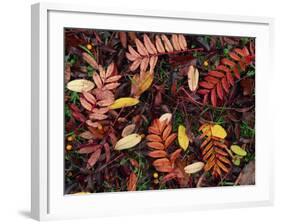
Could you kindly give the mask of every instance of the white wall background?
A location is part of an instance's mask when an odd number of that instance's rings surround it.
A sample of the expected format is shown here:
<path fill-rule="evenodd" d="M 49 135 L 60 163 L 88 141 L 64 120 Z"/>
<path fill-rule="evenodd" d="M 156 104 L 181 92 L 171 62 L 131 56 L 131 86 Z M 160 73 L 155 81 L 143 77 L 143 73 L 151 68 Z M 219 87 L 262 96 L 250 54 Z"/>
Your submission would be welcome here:
<path fill-rule="evenodd" d="M 35 223 L 29 218 L 30 198 L 30 4 L 37 2 L 29 0 L 8 0 L 1 1 L 0 12 L 0 117 L 0 223 Z M 151 223 L 218 223 L 267 223 L 280 223 L 281 200 L 280 196 L 281 188 L 281 155 L 278 140 L 281 133 L 279 128 L 281 125 L 280 120 L 281 109 L 280 102 L 281 90 L 280 65 L 281 15 L 277 0 L 250 1 L 242 0 L 229 1 L 209 0 L 169 0 L 105 0 L 99 1 L 95 0 L 63 1 L 59 0 L 56 2 L 68 2 L 80 4 L 104 6 L 112 8 L 119 7 L 146 9 L 175 10 L 185 11 L 217 13 L 274 17 L 276 19 L 274 55 L 269 56 L 275 63 L 275 74 L 264 74 L 266 79 L 274 79 L 271 91 L 272 115 L 276 119 L 271 130 L 263 130 L 272 133 L 271 141 L 275 141 L 275 206 L 269 207 L 200 211 L 182 213 L 164 214 L 157 214 L 145 216 L 139 216 L 111 218 L 104 218 L 96 220 L 79 220 L 80 223 Z M 79 222 L 76 220 L 59 222 L 57 223 L 74 223 Z"/>

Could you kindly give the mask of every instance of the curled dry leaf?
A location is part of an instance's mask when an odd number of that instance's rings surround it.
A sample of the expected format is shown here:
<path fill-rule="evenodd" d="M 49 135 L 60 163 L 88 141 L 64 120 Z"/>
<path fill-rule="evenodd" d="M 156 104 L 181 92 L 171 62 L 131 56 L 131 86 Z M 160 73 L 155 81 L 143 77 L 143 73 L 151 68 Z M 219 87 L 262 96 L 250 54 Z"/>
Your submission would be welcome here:
<path fill-rule="evenodd" d="M 186 132 L 186 128 L 182 125 L 179 125 L 178 130 L 178 141 L 181 148 L 185 151 L 186 151 L 189 145 L 189 139 Z"/>
<path fill-rule="evenodd" d="M 205 164 L 202 162 L 197 162 L 193 163 L 189 165 L 184 168 L 185 173 L 190 174 L 196 173 L 202 170 Z"/>
<path fill-rule="evenodd" d="M 134 133 L 122 138 L 118 141 L 117 142 L 114 148 L 116 149 L 114 150 L 122 150 L 131 148 L 135 146 L 140 143 L 140 142 L 142 138 L 142 136 L 138 134 Z"/>
<path fill-rule="evenodd" d="M 139 100 L 135 98 L 129 97 L 123 97 L 125 98 L 120 98 L 114 101 L 114 103 L 109 106 L 109 109 L 117 109 L 125 107 L 133 106 L 139 103 Z"/>
<path fill-rule="evenodd" d="M 189 88 L 192 92 L 196 90 L 198 86 L 199 76 L 199 72 L 197 68 L 196 68 L 192 65 L 190 65 L 188 71 L 187 76 L 188 74 L 188 84 Z"/>
<path fill-rule="evenodd" d="M 131 125 L 127 125 L 123 130 L 121 136 L 124 137 L 125 137 L 133 133 L 136 127 L 136 125 L 134 124 L 129 124 Z"/>
<path fill-rule="evenodd" d="M 73 80 L 67 83 L 67 88 L 72 91 L 79 92 L 85 92 L 89 91 L 95 87 L 94 83 L 88 80 L 82 79 L 77 79 Z"/>
<path fill-rule="evenodd" d="M 236 154 L 236 155 L 241 156 L 243 157 L 247 155 L 247 152 L 239 146 L 237 145 L 231 145 L 230 149 L 232 149 L 230 150 Z"/>

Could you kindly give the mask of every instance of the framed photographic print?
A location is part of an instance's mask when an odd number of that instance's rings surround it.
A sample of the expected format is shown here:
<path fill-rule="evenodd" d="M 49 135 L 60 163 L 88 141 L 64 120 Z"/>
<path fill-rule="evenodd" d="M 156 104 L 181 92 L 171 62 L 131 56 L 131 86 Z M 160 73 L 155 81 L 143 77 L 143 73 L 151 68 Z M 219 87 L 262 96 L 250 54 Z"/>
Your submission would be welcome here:
<path fill-rule="evenodd" d="M 272 150 L 269 132 L 264 131 L 269 127 L 270 111 L 267 92 L 270 82 L 270 70 L 269 57 L 272 47 L 272 19 L 178 12 L 102 9 L 80 6 L 41 3 L 32 5 L 32 216 L 39 220 L 127 214 L 154 212 L 184 211 L 194 209 L 267 205 L 272 203 Z"/>

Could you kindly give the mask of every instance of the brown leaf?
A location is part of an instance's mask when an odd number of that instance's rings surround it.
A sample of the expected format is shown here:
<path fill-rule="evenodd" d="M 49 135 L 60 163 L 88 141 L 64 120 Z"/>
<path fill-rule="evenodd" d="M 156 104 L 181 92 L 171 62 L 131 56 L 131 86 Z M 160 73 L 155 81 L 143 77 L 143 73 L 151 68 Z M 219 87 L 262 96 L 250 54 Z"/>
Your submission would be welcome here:
<path fill-rule="evenodd" d="M 163 34 L 162 33 L 161 38 L 164 44 L 166 51 L 171 52 L 174 50 L 172 45 L 167 36 Z"/>
<path fill-rule="evenodd" d="M 130 159 L 130 162 L 132 166 L 136 168 L 140 168 L 140 166 L 138 162 L 134 159 Z"/>
<path fill-rule="evenodd" d="M 86 132 L 81 132 L 83 133 L 79 134 L 79 137 L 86 139 L 90 140 L 88 139 L 93 139 L 96 137 L 89 131 L 84 131 Z"/>
<path fill-rule="evenodd" d="M 177 174 L 173 172 L 169 173 L 162 178 L 161 183 L 163 184 L 171 180 L 176 178 L 177 176 Z"/>
<path fill-rule="evenodd" d="M 80 97 L 80 102 L 83 107 L 84 108 L 89 111 L 92 111 L 93 107 L 92 103 L 91 105 L 87 100 L 84 99 L 86 98 Z"/>
<path fill-rule="evenodd" d="M 242 170 L 235 182 L 235 185 L 251 185 L 255 184 L 255 163 L 254 161 L 250 161 Z"/>
<path fill-rule="evenodd" d="M 143 37 L 144 41 L 144 44 L 146 48 L 150 55 L 151 54 L 157 54 L 157 51 L 154 45 L 151 41 L 149 37 L 148 37 L 145 33 Z"/>
<path fill-rule="evenodd" d="M 106 143 L 103 145 L 105 152 L 106 163 L 108 163 L 110 160 L 111 155 L 110 151 L 110 147 L 108 143 Z"/>
<path fill-rule="evenodd" d="M 95 69 L 98 69 L 98 64 L 94 58 L 92 56 L 85 52 L 82 53 L 82 58 L 92 67 Z"/>
<path fill-rule="evenodd" d="M 165 148 L 165 147 L 162 143 L 158 142 L 148 142 L 147 145 L 148 146 L 153 149 L 160 150 L 164 150 Z"/>
<path fill-rule="evenodd" d="M 90 104 L 95 105 L 96 104 L 96 100 L 94 96 L 90 93 L 89 92 L 85 92 L 83 91 L 82 93 L 84 97 Z"/>
<path fill-rule="evenodd" d="M 89 115 L 90 119 L 93 120 L 103 120 L 108 118 L 108 116 L 103 114 L 95 113 L 93 113 Z"/>
<path fill-rule="evenodd" d="M 146 136 L 146 138 L 148 141 L 155 142 L 162 142 L 162 141 L 161 137 L 155 134 L 150 134 Z"/>
<path fill-rule="evenodd" d="M 103 88 L 103 90 L 113 90 L 117 88 L 120 84 L 121 83 L 113 82 L 115 83 L 106 84 Z"/>
<path fill-rule="evenodd" d="M 128 48 L 129 51 L 131 55 L 134 59 L 134 60 L 139 59 L 142 57 L 136 52 L 138 51 L 135 51 L 133 47 L 129 45 Z"/>
<path fill-rule="evenodd" d="M 109 106 L 115 101 L 112 99 L 107 99 L 99 101 L 98 100 L 97 105 L 103 107 Z"/>
<path fill-rule="evenodd" d="M 65 70 L 64 74 L 65 80 L 64 79 L 65 83 L 68 83 L 70 81 L 71 77 L 71 65 L 68 63 L 66 63 L 65 66 Z"/>
<path fill-rule="evenodd" d="M 170 156 L 170 160 L 173 165 L 178 157 L 179 157 L 182 150 L 180 147 L 179 149 L 178 149 L 171 154 Z"/>
<path fill-rule="evenodd" d="M 188 78 L 188 83 L 189 89 L 193 92 L 197 89 L 198 85 L 199 77 L 199 72 L 197 68 L 195 68 L 192 64 L 190 67 L 189 65 L 188 74 L 187 72 Z"/>
<path fill-rule="evenodd" d="M 130 65 L 130 69 L 131 71 L 135 71 L 140 65 L 142 61 L 142 59 L 138 59 L 136 60 Z"/>
<path fill-rule="evenodd" d="M 81 154 L 87 154 L 92 153 L 99 149 L 101 149 L 101 146 L 99 145 L 94 145 L 92 146 L 86 146 L 79 149 L 78 153 Z"/>
<path fill-rule="evenodd" d="M 98 88 L 102 88 L 103 86 L 102 80 L 101 79 L 98 73 L 96 72 L 94 72 L 93 75 L 93 79 L 97 87 Z"/>
<path fill-rule="evenodd" d="M 131 172 L 131 173 L 128 180 L 127 185 L 127 190 L 130 191 L 136 191 L 137 183 L 137 177 L 135 173 L 133 172 Z"/>
<path fill-rule="evenodd" d="M 166 151 L 162 150 L 156 150 L 149 152 L 148 155 L 149 156 L 153 158 L 162 158 L 167 156 L 167 155 Z"/>
<path fill-rule="evenodd" d="M 156 43 L 156 47 L 159 53 L 165 53 L 165 50 L 162 42 L 159 36 L 160 35 L 156 35 L 155 40 L 156 38 L 155 45 Z"/>
<path fill-rule="evenodd" d="M 150 57 L 150 59 L 149 64 L 150 68 L 149 72 L 152 73 L 153 73 L 155 67 L 158 59 L 158 56 L 154 56 Z"/>
<path fill-rule="evenodd" d="M 135 40 L 135 41 L 137 48 L 138 51 L 140 55 L 144 56 L 148 56 L 148 52 L 144 45 L 143 44 L 137 37 Z"/>
<path fill-rule="evenodd" d="M 168 125 L 167 126 L 164 130 L 162 136 L 163 140 L 165 141 L 171 133 L 172 129 L 172 125 L 170 124 Z"/>
<path fill-rule="evenodd" d="M 119 32 L 119 37 L 121 44 L 123 48 L 127 48 L 127 36 L 126 32 Z"/>
<path fill-rule="evenodd" d="M 141 60 L 140 69 L 141 72 L 145 72 L 149 64 L 149 58 L 147 57 L 145 57 Z"/>
<path fill-rule="evenodd" d="M 177 137 L 177 134 L 175 133 L 171 134 L 165 141 L 165 147 L 166 149 L 174 142 Z"/>
<path fill-rule="evenodd" d="M 125 137 L 133 133 L 136 127 L 136 125 L 134 124 L 130 124 L 126 126 L 123 130 L 121 136 L 124 137 Z"/>
<path fill-rule="evenodd" d="M 92 154 L 87 162 L 87 167 L 88 169 L 94 166 L 100 157 L 101 153 L 101 148 L 99 148 L 93 153 Z"/>
<path fill-rule="evenodd" d="M 180 46 L 182 50 L 186 50 L 187 48 L 187 43 L 185 38 L 184 35 L 180 34 L 182 35 L 178 35 L 179 43 Z"/>
<path fill-rule="evenodd" d="M 240 84 L 243 90 L 243 94 L 244 96 L 248 96 L 251 95 L 254 89 L 254 80 L 249 78 L 241 80 Z"/>
<path fill-rule="evenodd" d="M 153 162 L 153 165 L 157 171 L 162 172 L 170 172 L 174 169 L 172 169 L 172 165 L 170 161 L 166 158 L 160 158 L 162 159 L 158 159 Z"/>
<path fill-rule="evenodd" d="M 180 51 L 181 49 L 179 42 L 178 35 L 174 34 L 172 34 L 172 40 L 173 48 L 174 46 L 175 50 Z"/>

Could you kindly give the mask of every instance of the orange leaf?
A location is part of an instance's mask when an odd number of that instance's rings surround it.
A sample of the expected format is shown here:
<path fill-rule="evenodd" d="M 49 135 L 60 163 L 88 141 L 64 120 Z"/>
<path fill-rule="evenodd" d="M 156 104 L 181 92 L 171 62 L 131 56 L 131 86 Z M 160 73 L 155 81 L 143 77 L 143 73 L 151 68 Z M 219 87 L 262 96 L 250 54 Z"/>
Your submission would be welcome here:
<path fill-rule="evenodd" d="M 156 151 L 152 151 L 148 153 L 148 157 L 149 156 L 153 158 L 160 158 L 168 156 L 167 155 L 166 151 L 162 150 L 154 150 Z"/>
<path fill-rule="evenodd" d="M 160 150 L 164 150 L 165 148 L 165 147 L 162 143 L 158 142 L 148 142 L 147 145 L 148 146 L 153 149 Z"/>
<path fill-rule="evenodd" d="M 157 171 L 162 172 L 170 172 L 174 169 L 172 169 L 172 165 L 170 161 L 166 158 L 160 158 L 162 159 L 158 159 L 153 162 L 153 165 Z"/>
<path fill-rule="evenodd" d="M 177 136 L 177 134 L 175 133 L 171 134 L 165 141 L 165 148 L 167 149 L 175 140 Z"/>
<path fill-rule="evenodd" d="M 137 179 L 138 181 L 136 174 L 133 172 L 131 172 L 131 173 L 128 180 L 127 185 L 127 190 L 130 191 L 136 191 L 137 183 Z"/>
<path fill-rule="evenodd" d="M 152 134 L 150 134 L 146 136 L 146 138 L 148 141 L 155 142 L 162 142 L 161 136 L 160 138 L 158 135 Z"/>

